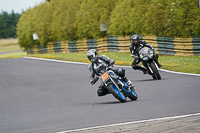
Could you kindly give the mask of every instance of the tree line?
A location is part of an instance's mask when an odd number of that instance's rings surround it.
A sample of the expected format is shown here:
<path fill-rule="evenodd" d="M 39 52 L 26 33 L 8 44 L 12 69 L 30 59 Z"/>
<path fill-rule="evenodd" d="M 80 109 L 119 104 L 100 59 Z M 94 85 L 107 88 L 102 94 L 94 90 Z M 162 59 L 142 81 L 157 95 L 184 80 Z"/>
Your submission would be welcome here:
<path fill-rule="evenodd" d="M 192 37 L 200 35 L 200 8 L 197 8 L 197 4 L 195 0 L 48 0 L 40 4 L 31 9 L 29 9 L 22 14 L 17 25 L 17 33 L 21 47 L 27 48 L 30 46 L 40 43 L 45 47 L 49 41 L 53 41 L 74 40 L 86 38 L 94 38 L 98 39 L 107 36 L 128 36 L 136 33 L 143 35 L 150 35 L 170 37 Z M 100 31 L 100 25 L 102 23 L 107 25 L 108 31 Z M 35 32 L 39 36 L 39 40 L 33 40 L 32 36 Z"/>
<path fill-rule="evenodd" d="M 5 38 L 16 38 L 16 26 L 21 15 L 22 14 L 16 13 L 13 11 L 10 13 L 9 13 L 5 11 L 1 11 L 0 16 L 0 39 Z"/>

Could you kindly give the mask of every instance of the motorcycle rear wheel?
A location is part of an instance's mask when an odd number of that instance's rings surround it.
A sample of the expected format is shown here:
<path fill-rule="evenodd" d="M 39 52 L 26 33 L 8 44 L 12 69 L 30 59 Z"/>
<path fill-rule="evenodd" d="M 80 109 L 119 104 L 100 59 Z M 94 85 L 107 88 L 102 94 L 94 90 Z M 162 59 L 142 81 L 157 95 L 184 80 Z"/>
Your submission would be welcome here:
<path fill-rule="evenodd" d="M 113 96 L 121 102 L 125 103 L 126 102 L 126 98 L 123 93 L 119 91 L 115 85 L 111 84 L 109 84 L 108 87 L 109 91 L 111 92 Z"/>

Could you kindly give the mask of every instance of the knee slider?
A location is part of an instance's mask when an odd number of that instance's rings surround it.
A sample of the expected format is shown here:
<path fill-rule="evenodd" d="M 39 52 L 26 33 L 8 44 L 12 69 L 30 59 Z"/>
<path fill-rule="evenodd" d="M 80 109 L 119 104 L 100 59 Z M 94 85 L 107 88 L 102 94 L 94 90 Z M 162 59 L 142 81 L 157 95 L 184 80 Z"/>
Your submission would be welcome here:
<path fill-rule="evenodd" d="M 132 65 L 132 67 L 134 70 L 138 68 L 138 65 Z"/>
<path fill-rule="evenodd" d="M 97 91 L 97 95 L 100 96 L 104 96 L 104 95 L 108 94 L 108 91 L 107 91 L 103 89 L 98 89 Z"/>

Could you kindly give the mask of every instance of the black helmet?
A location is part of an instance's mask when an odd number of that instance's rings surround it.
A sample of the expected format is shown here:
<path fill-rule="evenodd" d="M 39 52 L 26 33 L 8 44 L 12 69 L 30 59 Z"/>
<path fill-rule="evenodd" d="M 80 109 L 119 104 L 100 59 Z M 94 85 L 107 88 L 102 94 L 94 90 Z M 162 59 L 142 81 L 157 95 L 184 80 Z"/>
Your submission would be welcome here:
<path fill-rule="evenodd" d="M 117 70 L 117 74 L 121 77 L 125 77 L 125 69 L 123 68 L 118 68 Z"/>
<path fill-rule="evenodd" d="M 136 34 L 131 37 L 131 42 L 132 40 L 133 45 L 138 45 L 139 40 L 139 36 Z"/>
<path fill-rule="evenodd" d="M 95 62 L 97 62 L 98 58 L 99 58 L 98 53 L 96 49 L 91 49 L 87 52 L 87 56 L 90 61 L 94 63 Z"/>

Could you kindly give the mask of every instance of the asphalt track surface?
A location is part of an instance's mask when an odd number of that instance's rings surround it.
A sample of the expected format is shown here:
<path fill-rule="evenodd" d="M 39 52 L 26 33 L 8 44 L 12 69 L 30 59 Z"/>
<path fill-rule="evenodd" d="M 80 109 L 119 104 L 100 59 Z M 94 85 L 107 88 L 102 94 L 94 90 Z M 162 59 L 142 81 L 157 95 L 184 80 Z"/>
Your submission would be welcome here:
<path fill-rule="evenodd" d="M 88 64 L 80 63 L 72 63 L 60 61 L 43 60 L 24 58 L 18 58 L 14 59 L 0 59 L 0 133 L 52 133 L 79 129 L 113 124 L 147 120 L 161 118 L 200 113 L 200 75 L 191 75 L 171 73 L 163 71 L 159 71 L 162 77 L 162 80 L 152 80 L 151 76 L 147 75 L 143 75 L 141 71 L 134 71 L 129 67 L 124 67 L 127 75 L 134 85 L 137 93 L 139 97 L 137 101 L 129 101 L 125 103 L 121 103 L 111 95 L 109 95 L 102 97 L 98 97 L 96 93 L 99 82 L 92 86 L 89 77 Z"/>

